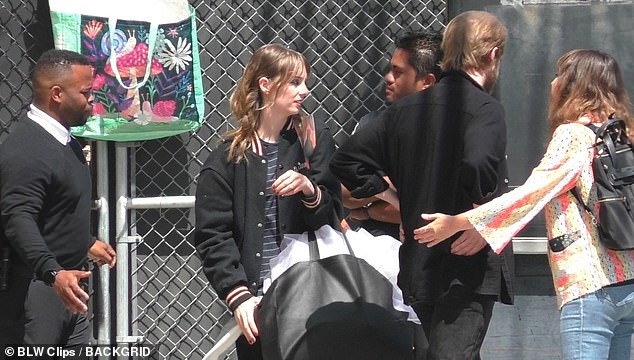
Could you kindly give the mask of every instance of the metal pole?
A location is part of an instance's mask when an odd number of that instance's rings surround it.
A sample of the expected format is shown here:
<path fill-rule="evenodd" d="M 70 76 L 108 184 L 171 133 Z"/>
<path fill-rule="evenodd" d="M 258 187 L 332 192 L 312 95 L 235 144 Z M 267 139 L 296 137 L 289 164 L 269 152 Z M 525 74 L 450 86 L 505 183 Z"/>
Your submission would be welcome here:
<path fill-rule="evenodd" d="M 170 196 L 168 197 L 158 197 L 136 198 L 128 199 L 127 205 L 128 209 L 145 209 L 178 208 L 191 208 L 194 206 L 195 196 Z"/>
<path fill-rule="evenodd" d="M 108 181 L 109 177 L 108 170 L 108 156 L 107 143 L 104 141 L 96 141 L 96 151 L 97 155 L 96 162 L 96 172 L 97 180 L 96 184 L 99 209 L 98 226 L 98 238 L 106 243 L 110 243 L 109 231 L 109 210 L 108 197 L 109 193 L 108 186 Z M 97 339 L 99 344 L 111 344 L 111 340 L 110 336 L 111 330 L 111 309 L 109 285 L 110 281 L 110 269 L 105 265 L 99 269 L 100 281 L 100 294 L 99 298 L 102 311 L 102 318 L 98 319 Z M 106 360 L 111 356 L 105 356 Z"/>
<path fill-rule="evenodd" d="M 118 345 L 126 345 L 128 340 L 129 310 L 128 276 L 130 271 L 128 266 L 129 262 L 128 229 L 126 207 L 127 197 L 127 168 L 128 170 L 127 148 L 122 144 L 117 143 L 115 146 L 115 168 L 116 174 L 115 195 L 117 200 L 116 205 L 115 224 L 116 222 L 116 250 L 117 254 L 116 277 L 116 303 L 117 307 L 116 326 L 116 341 Z"/>

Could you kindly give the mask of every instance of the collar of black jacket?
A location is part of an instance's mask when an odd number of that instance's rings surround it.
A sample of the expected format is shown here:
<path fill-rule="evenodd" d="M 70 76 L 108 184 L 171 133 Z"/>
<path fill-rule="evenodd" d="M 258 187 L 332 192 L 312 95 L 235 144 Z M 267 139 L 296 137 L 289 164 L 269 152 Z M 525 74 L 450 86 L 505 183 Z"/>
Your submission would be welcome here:
<path fill-rule="evenodd" d="M 483 91 L 485 91 L 485 89 L 470 76 L 466 73 L 462 71 L 453 70 L 451 71 L 443 72 L 440 77 L 440 79 L 442 79 L 446 77 L 461 77 L 466 79 L 479 89 Z"/>

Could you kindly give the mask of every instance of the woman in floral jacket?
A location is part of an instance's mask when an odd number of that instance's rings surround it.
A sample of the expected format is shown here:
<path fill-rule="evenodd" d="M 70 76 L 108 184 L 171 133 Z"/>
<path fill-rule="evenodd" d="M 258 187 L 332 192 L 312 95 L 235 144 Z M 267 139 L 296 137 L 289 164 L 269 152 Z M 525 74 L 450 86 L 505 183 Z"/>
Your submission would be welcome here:
<path fill-rule="evenodd" d="M 415 239 L 432 247 L 459 231 L 475 228 L 496 252 L 500 252 L 525 225 L 544 208 L 549 242 L 549 257 L 560 314 L 561 340 L 564 359 L 629 359 L 634 319 L 634 250 L 616 251 L 608 249 L 599 242 L 597 228 L 589 215 L 571 192 L 576 186 L 585 204 L 594 209 L 597 199 L 593 184 L 594 132 L 585 125 L 592 123 L 599 124 L 611 116 L 625 120 L 630 137 L 634 134 L 630 100 L 624 86 L 619 66 L 613 58 L 606 54 L 595 50 L 574 50 L 562 56 L 557 62 L 557 74 L 551 85 L 551 97 L 549 111 L 552 137 L 544 157 L 523 185 L 475 209 L 453 216 L 441 214 L 422 214 L 423 218 L 433 222 L 414 231 Z"/>

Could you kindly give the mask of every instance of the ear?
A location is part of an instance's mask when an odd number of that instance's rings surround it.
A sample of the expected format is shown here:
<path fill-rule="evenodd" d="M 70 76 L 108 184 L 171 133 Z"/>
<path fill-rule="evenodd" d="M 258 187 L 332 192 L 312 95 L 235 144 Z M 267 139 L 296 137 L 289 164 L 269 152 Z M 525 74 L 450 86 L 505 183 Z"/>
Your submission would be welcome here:
<path fill-rule="evenodd" d="M 258 84 L 261 92 L 268 95 L 271 90 L 271 81 L 266 77 L 262 77 L 258 79 Z"/>
<path fill-rule="evenodd" d="M 53 85 L 50 89 L 50 99 L 53 101 L 57 103 L 61 103 L 62 101 L 62 97 L 63 89 L 58 85 Z"/>
<path fill-rule="evenodd" d="M 437 80 L 434 74 L 430 73 L 427 73 L 426 75 L 416 81 L 416 89 L 417 91 L 421 91 L 426 89 L 432 86 L 436 83 Z"/>
<path fill-rule="evenodd" d="M 495 62 L 493 61 L 497 61 L 501 58 L 502 54 L 502 50 L 498 47 L 496 46 L 490 51 L 489 56 L 490 61 Z"/>

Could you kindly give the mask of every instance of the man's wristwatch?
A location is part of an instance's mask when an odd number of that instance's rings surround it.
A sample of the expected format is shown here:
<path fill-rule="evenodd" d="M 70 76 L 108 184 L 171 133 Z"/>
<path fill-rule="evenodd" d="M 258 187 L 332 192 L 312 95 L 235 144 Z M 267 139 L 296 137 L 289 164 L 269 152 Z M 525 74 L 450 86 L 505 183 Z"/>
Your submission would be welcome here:
<path fill-rule="evenodd" d="M 44 273 L 42 279 L 45 284 L 49 286 L 53 286 L 56 277 L 58 273 L 58 270 L 52 270 Z"/>
<path fill-rule="evenodd" d="M 363 212 L 367 219 L 371 219 L 371 217 L 369 213 L 369 209 L 372 205 L 373 203 L 371 202 L 362 207 Z"/>

